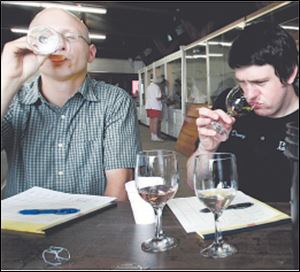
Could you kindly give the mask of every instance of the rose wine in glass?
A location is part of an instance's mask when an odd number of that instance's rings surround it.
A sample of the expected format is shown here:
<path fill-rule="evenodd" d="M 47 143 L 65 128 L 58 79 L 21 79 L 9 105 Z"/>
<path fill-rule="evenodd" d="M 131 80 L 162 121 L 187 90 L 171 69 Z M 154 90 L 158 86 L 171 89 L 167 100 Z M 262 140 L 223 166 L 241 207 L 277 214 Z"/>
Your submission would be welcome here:
<path fill-rule="evenodd" d="M 151 150 L 147 151 L 138 152 L 135 171 L 135 183 L 140 196 L 146 201 L 151 204 L 154 210 L 156 219 L 155 233 L 154 237 L 142 243 L 142 249 L 147 252 L 162 252 L 168 250 L 177 246 L 177 241 L 176 239 L 165 234 L 162 229 L 161 219 L 162 211 L 168 200 L 174 197 L 177 191 L 178 187 L 179 178 L 176 152 L 167 150 Z"/>
<path fill-rule="evenodd" d="M 193 178 L 195 194 L 214 215 L 215 225 L 215 240 L 210 246 L 200 251 L 202 256 L 214 258 L 224 258 L 234 254 L 237 252 L 236 248 L 224 242 L 221 233 L 218 228 L 218 221 L 224 209 L 228 207 L 234 198 L 238 188 L 238 184 L 236 160 L 235 155 L 231 153 L 210 153 L 208 154 L 201 154 L 195 157 L 194 171 Z"/>

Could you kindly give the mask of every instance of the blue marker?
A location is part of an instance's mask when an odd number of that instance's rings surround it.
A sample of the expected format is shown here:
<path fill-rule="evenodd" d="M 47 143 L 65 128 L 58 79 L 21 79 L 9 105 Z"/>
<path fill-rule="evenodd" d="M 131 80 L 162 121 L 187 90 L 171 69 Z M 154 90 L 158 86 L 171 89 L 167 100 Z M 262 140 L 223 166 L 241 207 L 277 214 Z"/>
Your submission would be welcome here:
<path fill-rule="evenodd" d="M 28 209 L 20 210 L 19 213 L 23 215 L 32 215 L 47 214 L 51 214 L 62 215 L 76 213 L 80 211 L 79 209 L 73 208 L 63 208 L 61 209 Z"/>

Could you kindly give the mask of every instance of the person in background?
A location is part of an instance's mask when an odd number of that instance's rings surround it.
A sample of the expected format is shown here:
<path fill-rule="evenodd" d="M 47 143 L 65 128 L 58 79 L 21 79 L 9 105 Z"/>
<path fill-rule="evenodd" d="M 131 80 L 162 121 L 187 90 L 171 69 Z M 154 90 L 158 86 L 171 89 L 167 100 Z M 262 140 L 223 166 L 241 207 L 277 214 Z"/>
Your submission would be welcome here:
<path fill-rule="evenodd" d="M 4 47 L 1 60 L 3 69 L 1 71 L 1 149 L 6 151 L 9 165 L 7 180 L 4 193 L 4 198 L 17 194 L 34 186 L 38 186 L 68 193 L 114 196 L 120 201 L 128 199 L 125 189 L 125 183 L 133 178 L 133 169 L 135 165 L 136 155 L 140 147 L 138 133 L 137 118 L 135 104 L 125 91 L 117 87 L 91 79 L 87 74 L 87 64 L 92 62 L 96 55 L 96 47 L 90 41 L 87 27 L 74 15 L 63 10 L 54 8 L 50 8 L 42 11 L 35 16 L 29 27 L 46 26 L 55 30 L 63 38 L 62 47 L 49 55 L 41 55 L 33 53 L 26 41 L 26 36 L 7 43 Z M 32 82 L 26 83 L 36 73 L 40 73 Z"/>
<path fill-rule="evenodd" d="M 174 104 L 175 108 L 180 109 L 181 107 L 181 80 L 178 78 L 176 78 L 174 83 L 173 90 L 173 96 L 172 101 Z"/>
<path fill-rule="evenodd" d="M 160 76 L 159 75 L 158 82 L 159 82 L 158 84 L 160 88 L 162 96 L 161 102 L 162 104 L 162 113 L 159 120 L 158 125 L 158 137 L 163 138 L 162 134 L 161 133 L 161 126 L 163 119 L 166 123 L 168 120 L 168 116 L 169 98 L 169 84 L 168 79 L 167 81 L 164 74 Z"/>
<path fill-rule="evenodd" d="M 236 155 L 239 175 L 239 188 L 247 194 L 264 201 L 290 201 L 290 182 L 292 174 L 289 161 L 284 154 L 285 146 L 286 124 L 290 122 L 299 123 L 298 117 L 299 113 L 299 102 L 297 82 L 298 74 L 298 54 L 295 42 L 288 32 L 279 26 L 266 22 L 261 22 L 247 26 L 233 43 L 229 53 L 229 66 L 234 70 L 236 79 L 243 91 L 247 101 L 254 109 L 251 113 L 236 119 L 226 114 L 225 99 L 229 89 L 220 94 L 214 105 L 213 109 L 199 108 L 199 116 L 196 121 L 199 137 L 196 150 L 188 160 L 187 165 L 188 182 L 192 187 L 192 180 L 195 156 L 200 153 L 223 152 L 231 152 Z M 225 140 L 210 126 L 212 121 L 221 122 L 227 131 Z"/>
<path fill-rule="evenodd" d="M 151 138 L 152 141 L 162 141 L 164 140 L 159 137 L 160 131 L 160 127 L 159 123 L 162 115 L 162 95 L 161 90 L 158 84 L 161 82 L 157 79 L 154 79 L 152 74 L 151 76 L 151 81 L 150 85 L 146 88 L 146 101 L 145 108 L 147 113 L 147 117 L 149 118 Z"/>

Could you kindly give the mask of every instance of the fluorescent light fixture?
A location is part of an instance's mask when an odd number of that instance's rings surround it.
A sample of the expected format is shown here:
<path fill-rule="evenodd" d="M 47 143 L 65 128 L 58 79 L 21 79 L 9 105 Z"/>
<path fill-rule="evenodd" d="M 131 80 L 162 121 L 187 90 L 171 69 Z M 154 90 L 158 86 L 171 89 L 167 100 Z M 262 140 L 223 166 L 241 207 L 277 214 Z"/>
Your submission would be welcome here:
<path fill-rule="evenodd" d="M 224 47 L 231 47 L 232 43 L 230 42 L 222 42 L 212 41 L 207 43 L 210 45 L 220 45 Z"/>
<path fill-rule="evenodd" d="M 186 59 L 193 59 L 204 58 L 205 60 L 206 56 L 207 55 L 189 55 L 191 56 L 186 56 Z"/>
<path fill-rule="evenodd" d="M 9 29 L 12 30 L 10 31 L 14 33 L 18 33 L 27 34 L 28 33 L 28 29 L 14 28 Z"/>
<path fill-rule="evenodd" d="M 106 35 L 100 34 L 91 34 L 93 33 L 89 34 L 89 38 L 92 39 L 106 39 Z"/>
<path fill-rule="evenodd" d="M 90 32 L 89 37 L 91 40 L 98 39 L 106 39 L 106 35 L 100 34 L 95 34 L 91 33 Z M 11 32 L 18 33 L 26 34 L 28 33 L 28 29 L 18 28 L 11 28 L 11 30 L 10 28 Z"/>
<path fill-rule="evenodd" d="M 196 54 L 194 55 L 186 56 L 187 59 L 194 59 L 203 58 L 207 58 L 207 56 L 207 55 L 203 54 Z M 212 53 L 208 55 L 210 58 L 211 57 L 223 57 L 224 55 L 220 53 L 221 54 L 217 53 Z"/>
<path fill-rule="evenodd" d="M 282 28 L 289 30 L 295 30 L 299 31 L 299 27 L 295 26 L 281 25 Z"/>
<path fill-rule="evenodd" d="M 59 8 L 73 11 L 90 13 L 105 14 L 107 13 L 107 10 L 103 8 L 86 7 L 82 6 L 67 5 L 55 3 L 40 2 L 18 1 L 1 1 L 1 5 L 13 5 L 28 6 L 32 7 L 49 8 Z"/>

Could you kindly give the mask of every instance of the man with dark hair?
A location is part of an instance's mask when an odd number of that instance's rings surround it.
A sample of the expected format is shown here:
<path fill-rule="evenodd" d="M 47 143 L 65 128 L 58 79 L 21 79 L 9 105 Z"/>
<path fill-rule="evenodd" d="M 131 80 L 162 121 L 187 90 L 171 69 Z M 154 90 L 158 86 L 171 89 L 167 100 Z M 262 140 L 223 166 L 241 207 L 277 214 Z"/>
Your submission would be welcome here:
<path fill-rule="evenodd" d="M 187 164 L 188 170 L 188 182 L 191 186 L 194 163 L 194 158 L 197 154 L 215 152 L 233 152 L 237 157 L 239 184 L 240 189 L 246 193 L 264 201 L 290 201 L 290 189 L 291 171 L 288 159 L 283 153 L 285 146 L 286 123 L 291 122 L 298 122 L 299 101 L 296 84 L 298 75 L 298 54 L 296 45 L 292 37 L 282 27 L 265 22 L 260 22 L 246 27 L 234 42 L 229 53 L 229 65 L 234 70 L 236 79 L 243 91 L 247 101 L 253 108 L 253 112 L 245 116 L 236 119 L 225 113 L 225 99 L 229 90 L 224 91 L 217 99 L 212 110 L 207 108 L 199 108 L 199 117 L 196 122 L 199 135 L 199 143 L 195 152 L 189 159 Z M 226 130 L 226 137 L 221 137 L 211 126 L 211 121 L 216 121 L 222 124 Z"/>

